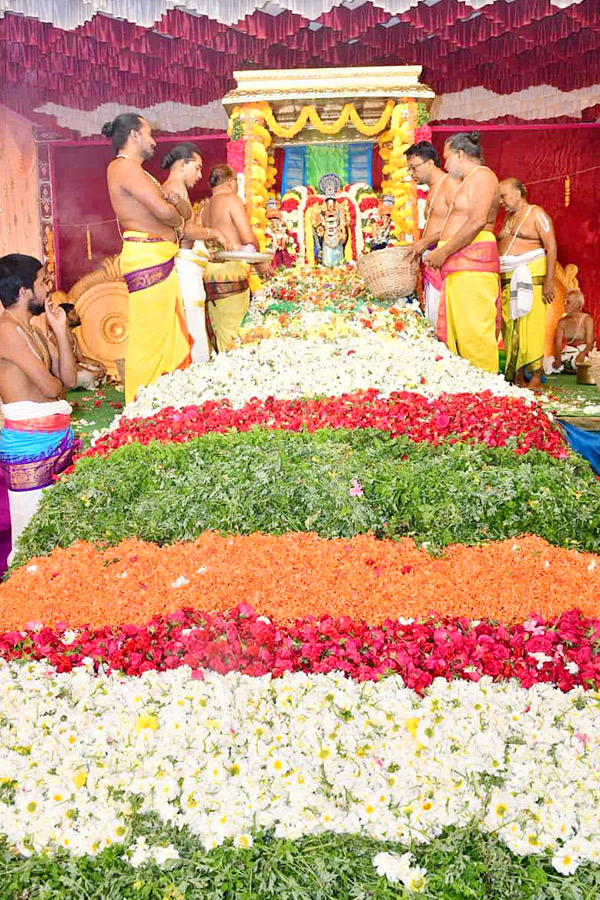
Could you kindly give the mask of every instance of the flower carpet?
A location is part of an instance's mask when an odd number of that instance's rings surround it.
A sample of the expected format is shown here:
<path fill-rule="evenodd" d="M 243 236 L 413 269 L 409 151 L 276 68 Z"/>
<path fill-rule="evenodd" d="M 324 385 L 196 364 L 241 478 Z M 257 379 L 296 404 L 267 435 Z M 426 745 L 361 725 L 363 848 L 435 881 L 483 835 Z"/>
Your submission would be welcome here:
<path fill-rule="evenodd" d="M 48 492 L 19 544 L 16 563 L 0 588 L 0 872 L 6 900 L 232 900 L 240 898 L 391 900 L 419 895 L 434 900 L 544 900 L 592 898 L 600 891 L 600 485 L 535 397 L 450 355 L 409 307 L 376 305 L 350 266 L 337 272 L 294 270 L 276 277 L 257 297 L 233 351 L 145 387 Z"/>

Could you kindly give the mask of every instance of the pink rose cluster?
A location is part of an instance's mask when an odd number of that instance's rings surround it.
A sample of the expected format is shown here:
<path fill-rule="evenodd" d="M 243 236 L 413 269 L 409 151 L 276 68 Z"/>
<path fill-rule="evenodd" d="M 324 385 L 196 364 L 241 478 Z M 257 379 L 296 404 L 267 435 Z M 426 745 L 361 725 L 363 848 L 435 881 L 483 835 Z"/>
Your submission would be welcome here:
<path fill-rule="evenodd" d="M 245 149 L 243 140 L 237 140 L 233 141 L 228 141 L 226 145 L 226 154 L 227 164 L 237 173 L 244 173 L 245 167 Z"/>
<path fill-rule="evenodd" d="M 432 131 L 431 127 L 427 124 L 416 127 L 415 133 L 415 142 L 424 141 L 431 142 L 432 138 Z"/>

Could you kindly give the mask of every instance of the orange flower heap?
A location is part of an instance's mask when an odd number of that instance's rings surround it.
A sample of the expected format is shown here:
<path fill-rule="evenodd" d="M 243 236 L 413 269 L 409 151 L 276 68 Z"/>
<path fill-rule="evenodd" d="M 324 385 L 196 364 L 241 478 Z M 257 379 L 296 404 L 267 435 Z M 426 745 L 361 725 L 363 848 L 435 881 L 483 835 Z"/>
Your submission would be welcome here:
<path fill-rule="evenodd" d="M 522 621 L 534 613 L 548 620 L 575 606 L 588 616 L 600 617 L 600 557 L 553 547 L 538 536 L 489 543 L 480 547 L 450 546 L 441 558 L 432 557 L 408 539 L 397 542 L 375 540 L 372 536 L 327 540 L 312 534 L 289 534 L 279 537 L 260 534 L 225 537 L 207 531 L 196 541 L 162 547 L 132 539 L 102 551 L 82 541 L 67 549 L 56 549 L 51 556 L 31 560 L 0 586 L 0 631 L 19 629 L 35 621 L 51 626 L 61 622 L 71 625 L 146 624 L 153 616 L 191 607 L 208 612 L 228 610 L 241 603 L 250 604 L 256 612 L 283 623 L 308 615 L 346 616 L 376 624 L 387 618 L 409 617 L 422 618 L 430 613 L 479 619 L 490 618 L 508 623 Z"/>

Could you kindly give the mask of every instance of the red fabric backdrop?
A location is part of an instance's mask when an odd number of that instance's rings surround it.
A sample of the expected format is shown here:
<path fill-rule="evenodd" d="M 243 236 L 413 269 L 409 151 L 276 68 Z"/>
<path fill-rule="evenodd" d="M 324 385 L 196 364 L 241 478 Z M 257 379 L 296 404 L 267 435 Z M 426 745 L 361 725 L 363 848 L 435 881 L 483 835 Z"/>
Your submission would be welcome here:
<path fill-rule="evenodd" d="M 109 144 L 81 143 L 52 144 L 52 159 L 54 180 L 55 240 L 59 289 L 67 291 L 82 275 L 97 268 L 103 258 L 120 252 L 121 241 L 107 191 L 105 171 L 114 154 Z M 203 158 L 203 171 L 201 180 L 191 192 L 191 199 L 195 201 L 209 194 L 208 179 L 210 167 L 226 161 L 225 148 L 226 136 L 216 138 L 206 138 L 193 136 L 158 138 L 155 156 L 146 166 L 147 170 L 161 181 L 166 180 L 166 172 L 160 168 L 160 161 L 167 152 L 181 140 L 190 140 L 199 145 Z M 88 259 L 87 242 L 87 227 L 88 223 L 91 237 L 92 258 Z"/>
<path fill-rule="evenodd" d="M 179 102 L 198 106 L 217 99 L 234 86 L 233 71 L 250 67 L 274 69 L 416 63 L 424 67 L 423 78 L 439 95 L 479 85 L 500 93 L 511 93 L 536 85 L 551 84 L 566 92 L 600 82 L 600 20 L 597 0 L 574 0 L 565 7 L 556 0 L 499 0 L 482 6 L 457 0 L 442 0 L 432 5 L 414 0 L 408 9 L 395 15 L 369 2 L 355 8 L 336 5 L 313 21 L 287 10 L 274 17 L 258 9 L 229 26 L 199 14 L 172 8 L 151 25 L 144 27 L 99 14 L 71 32 L 17 14 L 7 13 L 0 20 L 0 69 L 4 60 L 4 87 L 7 105 L 27 116 L 47 101 L 63 104 L 66 96 L 73 108 L 92 109 L 108 101 L 129 108 L 146 109 L 160 102 Z M 121 5 L 146 9 L 151 3 Z"/>
<path fill-rule="evenodd" d="M 578 278 L 586 299 L 586 309 L 594 315 L 597 340 L 600 337 L 600 127 L 578 127 L 558 128 L 550 126 L 541 129 L 508 127 L 489 131 L 482 129 L 481 141 L 486 163 L 502 178 L 515 175 L 528 187 L 530 201 L 544 207 L 553 220 L 558 244 L 558 258 L 562 265 L 573 263 L 579 267 Z M 448 130 L 434 126 L 434 141 L 441 155 L 445 136 L 461 128 L 455 127 Z M 565 207 L 565 173 L 571 173 L 571 190 L 570 205 Z M 572 173 L 594 167 L 593 171 L 578 175 Z"/>
<path fill-rule="evenodd" d="M 531 201 L 542 205 L 554 220 L 559 249 L 559 259 L 562 264 L 573 263 L 579 267 L 579 276 L 587 307 L 595 316 L 597 333 L 600 337 L 600 218 L 600 168 L 580 176 L 572 173 L 600 165 L 600 128 L 532 128 L 507 126 L 490 131 L 482 129 L 482 144 L 487 162 L 500 178 L 515 175 L 528 185 Z M 59 285 L 65 291 L 83 274 L 97 267 L 103 257 L 119 252 L 120 240 L 114 221 L 104 225 L 91 225 L 92 259 L 88 261 L 85 223 L 95 223 L 114 219 L 106 188 L 105 169 L 112 156 L 111 147 L 83 142 L 79 145 L 57 144 L 53 146 Z M 208 195 L 208 172 L 211 166 L 225 160 L 225 135 L 218 138 L 197 138 L 204 160 L 203 178 L 193 193 L 193 199 Z M 155 158 L 148 166 L 149 171 L 164 180 L 165 174 L 159 167 L 159 162 L 165 152 L 178 141 L 178 137 L 160 138 Z M 461 128 L 434 127 L 434 141 L 441 152 L 446 135 Z M 564 175 L 571 172 L 571 202 L 567 209 L 564 204 Z M 379 186 L 381 175 L 378 154 L 374 153 L 374 186 Z"/>

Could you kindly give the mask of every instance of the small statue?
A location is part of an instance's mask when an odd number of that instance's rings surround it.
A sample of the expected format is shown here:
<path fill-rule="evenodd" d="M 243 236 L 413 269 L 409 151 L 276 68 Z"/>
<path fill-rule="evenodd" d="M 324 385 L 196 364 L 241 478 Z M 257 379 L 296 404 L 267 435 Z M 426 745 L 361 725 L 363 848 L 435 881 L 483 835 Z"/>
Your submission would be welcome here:
<path fill-rule="evenodd" d="M 288 249 L 290 241 L 290 236 L 283 222 L 282 212 L 278 205 L 276 200 L 271 199 L 266 202 L 266 215 L 269 222 L 267 233 L 271 239 L 274 254 L 273 265 L 274 268 L 283 267 L 291 267 L 294 263 L 294 258 L 290 253 Z"/>
<path fill-rule="evenodd" d="M 345 256 L 344 251 L 349 231 L 349 218 L 343 203 L 338 203 L 336 196 L 342 189 L 342 181 L 336 173 L 327 173 L 320 178 L 318 187 L 319 193 L 325 198 L 315 206 L 312 216 L 315 253 L 315 259 L 320 262 L 323 266 L 331 268 L 343 264 Z"/>
<path fill-rule="evenodd" d="M 371 242 L 370 249 L 375 250 L 384 249 L 389 245 L 392 234 L 392 212 L 394 205 L 394 198 L 390 195 L 385 195 L 382 199 L 379 209 L 380 215 L 373 227 L 373 236 Z"/>

